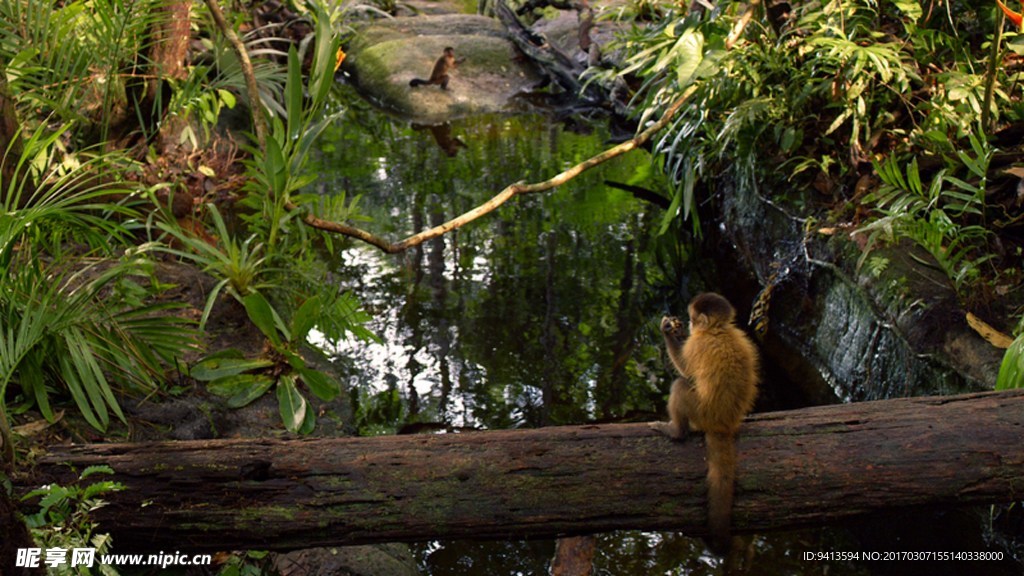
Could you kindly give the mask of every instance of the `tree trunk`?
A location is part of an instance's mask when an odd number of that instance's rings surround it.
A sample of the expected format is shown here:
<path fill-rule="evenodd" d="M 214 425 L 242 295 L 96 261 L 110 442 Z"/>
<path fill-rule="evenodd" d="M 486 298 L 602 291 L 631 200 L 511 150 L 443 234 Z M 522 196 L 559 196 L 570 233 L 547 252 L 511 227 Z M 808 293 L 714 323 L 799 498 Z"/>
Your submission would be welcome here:
<path fill-rule="evenodd" d="M 11 184 L 28 175 L 23 169 L 19 169 L 18 165 L 23 151 L 21 128 L 14 100 L 9 91 L 6 79 L 6 69 L 0 65 L 0 208 L 19 208 L 24 206 L 25 200 L 34 192 L 34 184 L 29 177 L 22 186 Z M 9 198 L 8 194 L 16 194 L 17 198 Z"/>
<path fill-rule="evenodd" d="M 315 546 L 432 539 L 546 537 L 621 529 L 676 530 L 698 535 L 706 533 L 704 441 L 698 438 L 677 444 L 650 430 L 645 424 L 616 424 L 457 434 L 302 440 L 252 439 L 56 447 L 37 464 L 38 482 L 69 481 L 86 465 L 109 464 L 128 489 L 109 496 L 110 505 L 94 512 L 102 530 L 112 532 L 120 549 L 135 552 L 164 550 L 291 549 Z M 1018 499 L 1024 482 L 1024 391 L 944 397 L 913 398 L 820 407 L 751 416 L 743 427 L 738 442 L 739 466 L 733 525 L 737 532 L 772 530 L 826 522 L 888 508 L 998 502 Z"/>

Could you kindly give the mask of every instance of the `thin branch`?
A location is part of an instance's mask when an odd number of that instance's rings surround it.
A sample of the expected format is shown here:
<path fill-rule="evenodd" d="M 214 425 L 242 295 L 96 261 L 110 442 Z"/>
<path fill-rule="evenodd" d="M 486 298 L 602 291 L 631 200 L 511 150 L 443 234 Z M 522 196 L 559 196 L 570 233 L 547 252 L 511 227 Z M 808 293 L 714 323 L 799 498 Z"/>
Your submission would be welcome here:
<path fill-rule="evenodd" d="M 754 12 L 762 0 L 750 0 L 745 10 L 730 32 L 725 44 L 726 49 L 731 49 L 741 36 L 745 29 L 752 19 Z"/>
<path fill-rule="evenodd" d="M 982 130 L 987 133 L 992 129 L 991 125 L 994 91 L 998 69 L 1000 63 L 1002 35 L 1005 22 L 1005 14 L 1001 9 L 997 14 L 996 24 L 991 44 L 991 51 L 989 55 L 987 70 L 984 82 L 984 96 L 981 120 Z"/>
<path fill-rule="evenodd" d="M 227 21 L 216 0 L 205 0 L 217 26 L 232 46 L 240 62 L 248 93 L 250 109 L 252 113 L 254 128 L 260 148 L 265 149 L 267 128 L 258 85 L 252 64 L 244 44 Z"/>
<path fill-rule="evenodd" d="M 691 85 L 666 111 L 660 120 L 654 123 L 635 137 L 590 158 L 572 167 L 545 181 L 529 184 L 520 182 L 510 185 L 486 202 L 467 212 L 431 229 L 420 232 L 393 244 L 369 232 L 340 223 L 323 220 L 309 214 L 302 217 L 305 223 L 315 228 L 356 238 L 379 248 L 386 253 L 398 253 L 449 232 L 493 211 L 515 196 L 546 191 L 566 183 L 585 171 L 642 146 L 655 134 L 664 128 L 687 100 L 696 91 L 696 87 Z M 297 207 L 290 203 L 286 206 L 291 210 Z"/>

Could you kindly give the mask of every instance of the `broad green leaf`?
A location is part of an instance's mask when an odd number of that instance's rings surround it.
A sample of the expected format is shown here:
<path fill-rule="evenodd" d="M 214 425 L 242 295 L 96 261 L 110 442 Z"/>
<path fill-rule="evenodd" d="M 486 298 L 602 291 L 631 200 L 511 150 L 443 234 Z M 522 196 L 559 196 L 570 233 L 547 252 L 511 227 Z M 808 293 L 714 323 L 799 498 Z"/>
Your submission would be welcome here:
<path fill-rule="evenodd" d="M 290 350 L 282 348 L 280 351 L 288 363 L 292 368 L 297 370 L 306 368 L 306 362 L 304 358 L 298 354 Z"/>
<path fill-rule="evenodd" d="M 286 193 L 288 174 L 288 167 L 283 150 L 275 137 L 271 137 L 266 139 L 266 146 L 265 155 L 263 159 L 265 165 L 264 169 L 269 178 L 272 193 L 276 195 Z"/>
<path fill-rule="evenodd" d="M 217 379 L 207 385 L 207 390 L 216 395 L 229 398 L 225 403 L 232 408 L 239 408 L 249 404 L 262 396 L 274 384 L 274 378 L 264 374 L 238 374 Z"/>
<path fill-rule="evenodd" d="M 913 22 L 917 22 L 923 15 L 923 10 L 919 2 L 915 0 L 894 0 L 894 3 L 899 10 L 909 19 Z"/>
<path fill-rule="evenodd" d="M 276 392 L 281 417 L 286 429 L 292 432 L 299 432 L 306 417 L 307 402 L 296 386 L 297 377 L 293 372 L 282 376 L 278 381 Z"/>
<path fill-rule="evenodd" d="M 238 375 L 249 371 L 273 366 L 273 361 L 265 358 L 254 358 L 250 359 L 230 357 L 207 357 L 190 368 L 189 373 L 192 378 L 201 381 L 211 381 L 221 378 Z"/>
<path fill-rule="evenodd" d="M 222 102 L 230 109 L 234 108 L 236 104 L 236 98 L 233 93 L 225 89 L 217 89 L 217 93 Z"/>
<path fill-rule="evenodd" d="M 332 377 L 322 372 L 307 368 L 297 369 L 304 383 L 309 387 L 310 391 L 319 398 L 325 401 L 331 401 L 340 393 L 341 389 L 340 383 Z"/>
<path fill-rule="evenodd" d="M 299 430 L 299 434 L 307 435 L 313 432 L 316 422 L 316 418 L 315 414 L 313 410 L 307 410 L 305 416 L 305 417 Z"/>
<path fill-rule="evenodd" d="M 1024 333 L 1015 339 L 1007 350 L 1002 361 L 995 387 L 996 390 L 1004 390 L 1024 387 Z"/>
<path fill-rule="evenodd" d="M 319 296 L 314 296 L 306 300 L 303 304 L 295 313 L 292 319 L 292 325 L 291 334 L 292 340 L 299 343 L 304 342 L 309 332 L 315 325 L 318 318 L 323 312 L 323 307 L 322 302 Z"/>
<path fill-rule="evenodd" d="M 703 58 L 703 35 L 697 30 L 691 28 L 686 30 L 677 43 L 673 48 L 672 52 L 676 59 L 676 65 L 677 81 L 680 87 L 689 84 L 700 65 Z"/>
<path fill-rule="evenodd" d="M 243 298 L 242 302 L 250 319 L 267 337 L 273 343 L 279 347 L 281 344 L 281 340 L 278 330 L 280 329 L 284 334 L 286 340 L 290 340 L 290 336 L 283 327 L 281 321 L 276 312 L 265 298 L 259 292 L 254 292 Z"/>

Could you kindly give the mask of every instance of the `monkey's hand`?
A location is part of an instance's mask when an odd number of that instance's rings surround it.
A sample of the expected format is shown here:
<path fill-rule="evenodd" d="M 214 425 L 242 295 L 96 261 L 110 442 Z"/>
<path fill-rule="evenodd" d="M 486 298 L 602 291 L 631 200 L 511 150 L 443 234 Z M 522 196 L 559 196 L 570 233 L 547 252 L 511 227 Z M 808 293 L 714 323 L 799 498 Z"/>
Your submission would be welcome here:
<path fill-rule="evenodd" d="M 669 317 L 667 316 L 662 318 L 660 328 L 665 338 L 677 346 L 681 346 L 685 339 L 685 325 L 682 321 L 675 317 Z"/>

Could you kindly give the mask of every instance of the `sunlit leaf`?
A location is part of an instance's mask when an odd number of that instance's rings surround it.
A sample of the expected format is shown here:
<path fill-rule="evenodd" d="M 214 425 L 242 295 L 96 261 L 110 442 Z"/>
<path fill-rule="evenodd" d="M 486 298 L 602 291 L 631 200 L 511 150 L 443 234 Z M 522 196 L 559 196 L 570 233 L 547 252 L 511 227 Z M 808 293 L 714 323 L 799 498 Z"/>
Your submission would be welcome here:
<path fill-rule="evenodd" d="M 292 432 L 298 432 L 302 426 L 306 416 L 307 402 L 296 386 L 297 376 L 292 372 L 281 377 L 277 383 L 276 393 L 279 405 L 279 411 L 286 429 Z"/>
<path fill-rule="evenodd" d="M 1024 333 L 1015 339 L 1004 355 L 997 378 L 995 389 L 1002 390 L 1020 388 L 1024 388 Z"/>

